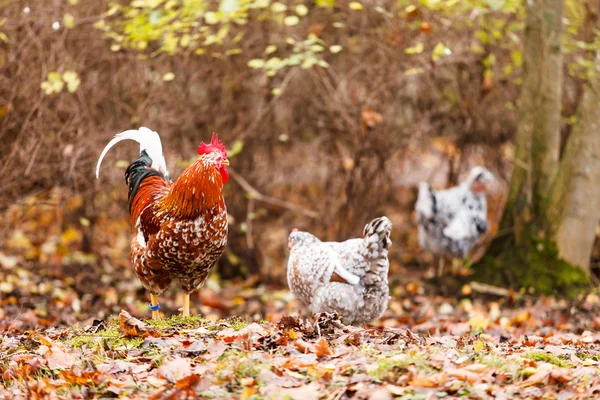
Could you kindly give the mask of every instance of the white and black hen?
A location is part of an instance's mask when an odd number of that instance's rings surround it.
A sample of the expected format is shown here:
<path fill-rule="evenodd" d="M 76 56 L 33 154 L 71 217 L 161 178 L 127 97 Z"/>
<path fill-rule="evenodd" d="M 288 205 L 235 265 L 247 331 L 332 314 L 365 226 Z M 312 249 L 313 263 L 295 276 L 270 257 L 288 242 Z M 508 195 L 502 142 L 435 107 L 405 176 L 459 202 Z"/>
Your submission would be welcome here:
<path fill-rule="evenodd" d="M 381 217 L 373 220 L 365 226 L 362 238 L 351 239 L 343 242 L 323 242 L 310 233 L 294 230 L 289 237 L 290 253 L 287 272 L 288 284 L 293 295 L 308 307 L 310 313 L 327 312 L 336 312 L 345 324 L 360 325 L 379 319 L 387 308 L 389 299 L 388 272 L 389 268 L 388 251 L 391 245 L 390 237 L 392 225 L 388 217 Z"/>
<path fill-rule="evenodd" d="M 415 208 L 417 216 L 419 243 L 422 249 L 426 250 L 439 257 L 465 257 L 470 251 L 473 245 L 487 231 L 487 207 L 486 196 L 487 184 L 493 181 L 494 177 L 485 167 L 477 166 L 472 169 L 467 179 L 457 186 L 444 190 L 434 192 L 427 183 L 421 183 L 419 187 L 419 193 Z"/>

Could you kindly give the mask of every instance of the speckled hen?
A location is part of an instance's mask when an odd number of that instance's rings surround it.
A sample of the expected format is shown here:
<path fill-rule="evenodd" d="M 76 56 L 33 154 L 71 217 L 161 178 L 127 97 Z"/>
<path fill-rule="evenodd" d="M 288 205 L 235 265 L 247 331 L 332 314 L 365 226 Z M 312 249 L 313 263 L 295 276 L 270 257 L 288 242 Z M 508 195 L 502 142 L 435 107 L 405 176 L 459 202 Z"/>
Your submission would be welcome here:
<path fill-rule="evenodd" d="M 389 299 L 388 274 L 389 269 L 388 250 L 391 245 L 390 237 L 392 225 L 387 216 L 375 219 L 365 226 L 362 238 L 351 239 L 343 242 L 323 242 L 308 232 L 293 231 L 289 237 L 290 254 L 288 263 L 287 276 L 288 284 L 294 296 L 307 306 L 311 313 L 324 312 L 335 312 L 342 317 L 342 321 L 347 324 L 360 325 L 379 319 L 387 308 Z"/>
<path fill-rule="evenodd" d="M 191 165 L 185 169 L 175 182 L 171 182 L 162 151 L 161 141 L 157 133 L 143 127 L 138 130 L 131 130 L 119 134 L 107 145 L 99 159 L 96 172 L 97 177 L 102 160 L 110 148 L 120 141 L 130 139 L 140 143 L 140 157 L 131 163 L 124 174 L 128 187 L 129 211 L 132 225 L 137 232 L 131 243 L 131 258 L 136 274 L 151 295 L 150 307 L 154 319 L 159 317 L 158 297 L 170 284 L 172 280 L 178 281 L 184 293 L 183 316 L 190 314 L 190 293 L 202 286 L 226 246 L 228 228 L 227 213 L 222 191 L 223 185 L 228 181 L 228 172 L 226 168 L 229 164 L 225 147 L 214 133 L 210 144 L 201 143 L 198 149 L 199 158 Z"/>
<path fill-rule="evenodd" d="M 441 262 L 447 257 L 465 257 L 470 251 L 475 242 L 487 231 L 487 206 L 486 197 L 487 185 L 493 180 L 493 176 L 485 167 L 477 166 L 472 169 L 467 179 L 457 186 L 446 190 L 434 192 L 427 183 L 420 183 L 418 198 L 415 207 L 418 223 L 418 233 L 419 243 L 421 247 L 439 257 Z M 438 269 L 438 277 L 440 275 L 444 264 L 439 264 Z"/>

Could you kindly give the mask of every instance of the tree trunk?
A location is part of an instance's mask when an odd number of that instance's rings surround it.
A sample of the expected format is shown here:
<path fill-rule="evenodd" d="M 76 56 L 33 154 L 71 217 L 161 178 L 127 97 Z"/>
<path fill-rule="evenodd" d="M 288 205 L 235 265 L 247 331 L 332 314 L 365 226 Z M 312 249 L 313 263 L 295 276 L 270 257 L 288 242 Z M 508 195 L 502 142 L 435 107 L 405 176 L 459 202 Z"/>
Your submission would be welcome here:
<path fill-rule="evenodd" d="M 597 71 L 592 78 L 590 85 L 586 87 L 579 111 L 579 122 L 571 135 L 561 163 L 560 172 L 553 187 L 550 209 L 552 221 L 555 221 L 554 236 L 559 252 L 559 256 L 568 262 L 581 268 L 589 273 L 589 267 L 590 257 L 594 243 L 596 229 L 600 220 L 600 71 L 600 54 L 597 54 L 595 62 Z"/>
<path fill-rule="evenodd" d="M 556 229 L 556 210 L 561 210 L 569 204 L 572 209 L 577 206 L 585 192 L 563 197 L 559 185 L 567 181 L 572 185 L 571 177 L 585 167 L 585 161 L 571 172 L 559 172 L 561 101 L 563 60 L 561 46 L 563 0 L 528 0 L 523 54 L 524 66 L 523 85 L 519 102 L 519 125 L 516 136 L 515 164 L 508 197 L 500 227 L 503 233 L 495 238 L 483 259 L 474 268 L 474 277 L 498 285 L 531 288 L 537 293 L 552 293 L 575 294 L 580 287 L 589 285 L 587 275 L 559 257 L 554 233 L 571 229 L 566 222 Z M 580 133 L 570 145 L 571 159 L 579 157 L 581 148 L 590 144 L 578 144 L 584 135 Z M 588 99 L 589 109 L 581 112 L 591 112 L 589 118 L 597 118 L 592 109 L 593 99 Z M 584 182 L 577 182 L 576 190 L 581 190 Z M 571 165 L 567 159 L 561 165 Z M 557 196 L 551 195 L 554 187 Z M 565 218 L 573 213 L 567 211 Z M 563 181 L 554 185 L 557 179 Z"/>
<path fill-rule="evenodd" d="M 525 240 L 526 232 L 532 221 L 539 221 L 542 229 L 548 219 L 546 214 L 549 190 L 559 168 L 560 134 L 560 115 L 562 80 L 562 58 L 561 44 L 563 0 L 534 0 L 527 2 L 527 13 L 524 44 L 524 72 L 522 92 L 519 101 L 519 125 L 516 137 L 516 146 L 515 163 L 507 205 L 501 227 L 514 229 L 516 242 L 519 243 Z"/>

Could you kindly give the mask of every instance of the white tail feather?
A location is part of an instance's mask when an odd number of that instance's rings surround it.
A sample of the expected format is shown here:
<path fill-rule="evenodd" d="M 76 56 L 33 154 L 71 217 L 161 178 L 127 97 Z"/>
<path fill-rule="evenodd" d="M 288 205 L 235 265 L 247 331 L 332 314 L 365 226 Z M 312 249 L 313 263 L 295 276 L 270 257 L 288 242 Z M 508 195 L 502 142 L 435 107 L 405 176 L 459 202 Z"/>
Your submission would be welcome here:
<path fill-rule="evenodd" d="M 140 153 L 145 150 L 150 158 L 152 159 L 152 167 L 165 175 L 166 180 L 171 180 L 166 165 L 166 161 L 163 155 L 162 145 L 158 133 L 149 129 L 141 126 L 138 130 L 129 130 L 116 134 L 114 138 L 107 144 L 99 158 L 96 169 L 96 176 L 98 179 L 101 164 L 103 159 L 109 150 L 116 144 L 124 140 L 134 140 L 140 144 Z"/>
<path fill-rule="evenodd" d="M 420 215 L 426 218 L 431 218 L 433 215 L 433 202 L 431 197 L 430 186 L 426 183 L 422 182 L 419 186 L 418 198 L 415 207 L 418 216 Z"/>

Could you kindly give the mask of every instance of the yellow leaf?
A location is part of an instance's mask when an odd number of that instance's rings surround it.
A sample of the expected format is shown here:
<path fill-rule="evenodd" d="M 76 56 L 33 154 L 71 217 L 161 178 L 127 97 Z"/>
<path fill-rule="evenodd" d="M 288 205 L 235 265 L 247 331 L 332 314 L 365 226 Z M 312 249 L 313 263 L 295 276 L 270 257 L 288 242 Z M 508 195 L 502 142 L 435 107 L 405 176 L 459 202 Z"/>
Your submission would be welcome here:
<path fill-rule="evenodd" d="M 69 82 L 74 81 L 78 79 L 78 76 L 76 72 L 72 71 L 66 71 L 63 75 L 62 77 L 64 81 L 68 83 Z"/>
<path fill-rule="evenodd" d="M 72 14 L 66 13 L 63 17 L 63 25 L 69 29 L 73 29 L 75 26 L 75 19 Z"/>
<path fill-rule="evenodd" d="M 61 81 L 62 79 L 62 77 L 60 73 L 53 71 L 55 72 L 49 72 L 47 76 L 47 81 L 50 82 L 54 82 Z"/>
<path fill-rule="evenodd" d="M 331 45 L 329 49 L 331 53 L 338 53 L 344 48 L 340 45 Z"/>
<path fill-rule="evenodd" d="M 422 43 L 418 43 L 418 44 L 412 47 L 406 48 L 405 51 L 406 54 L 419 54 L 423 52 L 424 48 L 424 44 Z"/>
<path fill-rule="evenodd" d="M 219 20 L 219 18 L 215 12 L 207 12 L 204 17 L 206 23 L 212 25 L 216 24 Z"/>
<path fill-rule="evenodd" d="M 76 230 L 71 227 L 68 227 L 61 235 L 61 243 L 65 245 L 67 245 L 78 240 L 80 236 L 80 232 Z"/>
<path fill-rule="evenodd" d="M 284 12 L 287 10 L 287 6 L 279 2 L 276 2 L 272 4 L 271 9 L 273 12 L 278 13 Z"/>
<path fill-rule="evenodd" d="M 180 45 L 183 47 L 188 47 L 190 44 L 191 40 L 191 36 L 188 34 L 184 34 L 180 39 Z"/>
<path fill-rule="evenodd" d="M 253 59 L 248 62 L 248 67 L 256 69 L 259 68 L 263 68 L 265 64 L 265 61 L 261 59 Z"/>
<path fill-rule="evenodd" d="M 357 11 L 363 9 L 363 5 L 361 3 L 357 2 L 351 2 L 349 5 L 350 9 Z"/>
<path fill-rule="evenodd" d="M 479 340 L 476 340 L 473 345 L 473 349 L 478 352 L 483 350 L 484 349 L 484 345 L 483 341 Z"/>
<path fill-rule="evenodd" d="M 302 16 L 303 16 L 307 15 L 309 10 L 308 9 L 305 5 L 301 4 L 297 6 L 296 6 L 295 10 L 297 15 Z"/>
<path fill-rule="evenodd" d="M 298 24 L 299 22 L 299 18 L 296 16 L 288 16 L 284 18 L 284 24 L 288 26 L 294 26 Z"/>
<path fill-rule="evenodd" d="M 481 331 L 486 330 L 489 326 L 489 319 L 481 315 L 476 315 L 471 318 L 470 318 L 468 322 L 471 327 L 472 330 Z"/>
<path fill-rule="evenodd" d="M 164 74 L 162 78 L 162 80 L 167 82 L 169 81 L 173 81 L 175 78 L 175 74 L 173 72 L 169 72 L 165 74 Z"/>
<path fill-rule="evenodd" d="M 276 50 L 277 52 L 277 46 L 275 45 L 269 45 L 265 50 L 265 54 L 268 55 L 274 53 Z"/>

